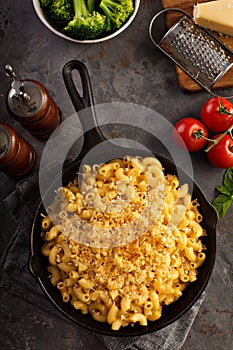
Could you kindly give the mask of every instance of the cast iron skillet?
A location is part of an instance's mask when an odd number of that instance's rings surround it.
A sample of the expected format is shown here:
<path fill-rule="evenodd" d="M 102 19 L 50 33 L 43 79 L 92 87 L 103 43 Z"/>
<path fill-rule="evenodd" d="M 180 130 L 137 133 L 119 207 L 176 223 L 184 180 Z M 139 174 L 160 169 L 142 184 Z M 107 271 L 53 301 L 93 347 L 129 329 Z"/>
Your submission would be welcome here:
<path fill-rule="evenodd" d="M 61 312 L 71 320 L 80 326 L 88 330 L 107 335 L 116 336 L 136 336 L 156 331 L 163 328 L 176 320 L 189 310 L 201 295 L 205 288 L 211 275 L 214 265 L 216 250 L 216 235 L 217 215 L 215 210 L 205 197 L 196 183 L 193 183 L 193 197 L 198 199 L 203 217 L 203 226 L 206 228 L 208 235 L 202 239 L 207 249 L 206 254 L 206 260 L 203 265 L 199 268 L 198 279 L 194 282 L 187 286 L 182 295 L 176 302 L 164 307 L 161 318 L 153 322 L 149 322 L 147 326 L 141 326 L 137 324 L 133 327 L 129 326 L 123 328 L 118 331 L 113 331 L 108 323 L 100 323 L 94 320 L 89 314 L 84 315 L 74 309 L 70 303 L 64 303 L 61 298 L 60 291 L 50 283 L 47 270 L 48 260 L 41 254 L 42 240 L 40 236 L 41 228 L 41 213 L 46 213 L 41 199 L 36 211 L 33 223 L 31 235 L 31 255 L 30 266 L 31 270 L 38 280 L 47 295 L 50 299 Z M 92 111 L 90 121 L 81 120 L 82 127 L 87 122 L 91 122 L 93 128 L 84 135 L 84 146 L 77 160 L 64 170 L 63 175 L 63 183 L 65 184 L 74 178 L 78 170 L 81 160 L 91 147 L 105 140 L 106 140 L 96 123 L 93 102 L 93 98 L 90 80 L 86 67 L 81 61 L 70 61 L 64 66 L 63 75 L 66 87 L 76 111 L 78 111 L 91 106 Z M 166 173 L 177 174 L 177 169 L 175 165 L 168 160 L 156 154 L 155 156 L 161 161 Z M 76 88 L 72 76 L 72 70 L 77 70 L 81 78 L 83 93 L 83 97 L 81 97 Z M 48 198 L 52 197 L 56 188 L 56 179 L 45 196 Z M 109 152 L 110 159 L 116 156 L 112 154 L 118 151 L 115 145 Z M 189 182 L 193 180 L 179 169 L 179 173 Z M 143 141 L 145 136 L 144 131 L 139 130 L 139 135 L 140 133 Z M 124 155 L 129 154 L 129 150 L 124 149 Z M 139 151 L 131 150 L 136 155 Z"/>

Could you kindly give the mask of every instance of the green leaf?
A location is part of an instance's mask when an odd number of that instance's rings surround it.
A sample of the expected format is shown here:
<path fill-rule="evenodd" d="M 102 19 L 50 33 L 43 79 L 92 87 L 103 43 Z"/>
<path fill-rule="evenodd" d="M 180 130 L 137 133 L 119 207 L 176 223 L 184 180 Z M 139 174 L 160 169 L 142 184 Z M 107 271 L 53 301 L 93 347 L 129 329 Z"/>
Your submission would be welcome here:
<path fill-rule="evenodd" d="M 224 176 L 224 180 L 223 182 L 224 186 L 226 186 L 232 195 L 233 193 L 233 167 L 229 168 L 226 172 Z"/>
<path fill-rule="evenodd" d="M 227 195 L 223 194 L 221 194 L 214 199 L 213 204 L 217 211 L 220 218 L 221 218 L 225 215 L 231 204 L 233 200 L 232 199 L 232 198 Z"/>
<path fill-rule="evenodd" d="M 231 196 L 231 192 L 229 190 L 226 186 L 217 186 L 216 188 L 219 192 L 228 196 Z"/>

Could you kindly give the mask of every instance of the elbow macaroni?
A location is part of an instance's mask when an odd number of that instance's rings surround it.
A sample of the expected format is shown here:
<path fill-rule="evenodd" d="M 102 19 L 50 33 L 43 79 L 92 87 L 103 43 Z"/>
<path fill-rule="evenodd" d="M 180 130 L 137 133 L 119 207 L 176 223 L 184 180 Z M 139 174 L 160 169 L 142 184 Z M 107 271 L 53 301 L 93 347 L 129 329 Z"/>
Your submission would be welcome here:
<path fill-rule="evenodd" d="M 161 317 L 163 304 L 167 305 L 176 301 L 181 295 L 186 286 L 197 279 L 198 269 L 203 263 L 205 259 L 204 246 L 201 238 L 207 234 L 201 225 L 202 217 L 198 209 L 198 200 L 192 200 L 186 184 L 179 188 L 179 181 L 176 176 L 168 174 L 163 180 L 161 163 L 155 158 L 126 157 L 122 160 L 118 158 L 105 164 L 91 166 L 87 165 L 83 166 L 84 175 L 83 179 L 87 180 L 86 184 L 79 184 L 77 177 L 65 187 L 58 190 L 55 201 L 50 205 L 48 216 L 43 217 L 41 225 L 42 231 L 41 235 L 44 241 L 42 252 L 48 259 L 51 284 L 59 289 L 64 302 L 70 302 L 75 309 L 83 314 L 90 313 L 95 320 L 101 322 L 107 322 L 114 330 L 118 330 L 122 327 L 138 322 L 141 326 L 146 326 L 148 321 L 154 321 Z M 158 200 L 156 189 L 159 185 L 165 194 L 163 204 L 154 223 L 147 222 L 147 231 L 142 225 L 143 232 L 136 236 L 128 242 L 106 248 L 93 245 L 95 240 L 104 241 L 107 228 L 126 227 L 123 234 L 130 235 L 141 227 L 140 220 L 136 221 L 147 202 Z M 87 224 L 99 228 L 94 238 L 89 238 L 89 244 L 84 244 L 73 234 L 81 231 L 79 238 L 86 234 Z M 157 187 L 148 192 L 153 182 Z M 58 224 L 53 223 L 52 218 L 58 218 Z M 127 203 L 126 207 L 122 204 L 124 199 Z M 96 176 L 93 175 L 93 168 L 96 172 Z M 132 222 L 133 226 L 126 226 Z"/>

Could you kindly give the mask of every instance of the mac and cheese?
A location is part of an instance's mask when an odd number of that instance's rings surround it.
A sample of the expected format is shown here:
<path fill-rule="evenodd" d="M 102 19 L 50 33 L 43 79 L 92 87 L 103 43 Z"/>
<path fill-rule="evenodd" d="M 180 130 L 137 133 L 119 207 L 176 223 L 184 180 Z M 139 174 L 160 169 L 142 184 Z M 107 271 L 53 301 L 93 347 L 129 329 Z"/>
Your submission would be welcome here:
<path fill-rule="evenodd" d="M 54 202 L 50 206 L 47 216 L 42 219 L 43 254 L 48 257 L 48 270 L 52 284 L 59 289 L 64 302 L 69 302 L 82 314 L 90 313 L 94 319 L 100 322 L 108 322 L 113 330 L 138 322 L 143 326 L 147 325 L 148 320 L 154 321 L 161 317 L 162 307 L 176 301 L 181 295 L 187 284 L 196 280 L 199 266 L 205 261 L 204 246 L 201 239 L 206 233 L 200 224 L 202 217 L 199 212 L 197 200 L 192 200 L 186 184 L 179 188 L 179 179 L 173 175 L 164 175 L 160 162 L 154 158 L 126 157 L 122 159 L 116 159 L 106 164 L 83 167 L 82 179 L 77 177 L 66 186 L 58 189 Z"/>

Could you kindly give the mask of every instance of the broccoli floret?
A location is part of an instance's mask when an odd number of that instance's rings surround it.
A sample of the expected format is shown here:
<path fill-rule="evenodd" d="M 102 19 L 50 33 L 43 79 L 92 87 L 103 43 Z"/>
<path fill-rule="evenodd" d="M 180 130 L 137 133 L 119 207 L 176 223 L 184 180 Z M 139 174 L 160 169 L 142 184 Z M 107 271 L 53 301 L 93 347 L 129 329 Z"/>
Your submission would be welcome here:
<path fill-rule="evenodd" d="M 73 19 L 74 15 L 73 1 L 71 0 L 52 0 L 51 4 L 48 9 L 48 13 L 50 18 L 57 27 L 61 29 L 65 26 Z"/>
<path fill-rule="evenodd" d="M 75 15 L 72 21 L 69 22 L 67 26 L 63 29 L 63 33 L 73 38 L 81 40 L 93 39 L 98 37 L 105 31 L 107 23 L 106 21 L 106 17 L 98 12 L 95 11 L 91 12 L 88 9 L 87 0 L 73 0 L 73 3 Z M 90 10 L 93 7 L 94 3 L 93 1 L 89 1 L 89 6 Z"/>
<path fill-rule="evenodd" d="M 126 21 L 133 12 L 134 11 L 134 7 L 133 0 L 102 0 L 99 6 L 106 16 L 107 18 L 108 23 L 107 28 L 108 31 L 113 30 L 119 29 Z"/>
<path fill-rule="evenodd" d="M 41 7 L 45 7 L 49 6 L 52 1 L 53 0 L 40 0 Z"/>

